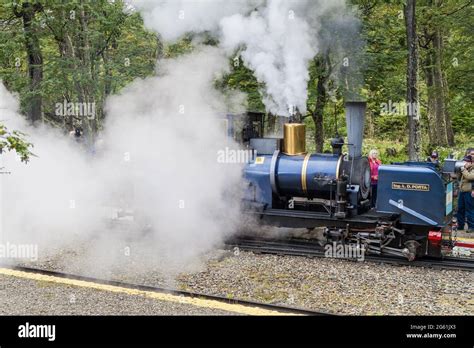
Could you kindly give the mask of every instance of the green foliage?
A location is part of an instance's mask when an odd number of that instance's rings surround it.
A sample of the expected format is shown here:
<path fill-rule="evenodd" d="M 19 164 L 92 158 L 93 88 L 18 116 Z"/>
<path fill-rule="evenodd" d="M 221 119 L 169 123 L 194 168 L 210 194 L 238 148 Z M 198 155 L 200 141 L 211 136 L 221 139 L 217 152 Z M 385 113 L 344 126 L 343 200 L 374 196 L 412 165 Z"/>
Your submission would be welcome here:
<path fill-rule="evenodd" d="M 45 120 L 62 127 L 67 127 L 64 117 L 55 114 L 55 105 L 64 101 L 79 102 L 84 101 L 95 102 L 98 127 L 103 119 L 103 106 L 106 96 L 117 92 L 136 78 L 143 78 L 153 74 L 158 53 L 159 41 L 154 33 L 147 31 L 139 14 L 135 12 L 124 12 L 124 2 L 102 0 L 91 2 L 40 0 L 43 9 L 35 15 L 32 27 L 39 39 L 43 58 L 43 77 L 39 92 L 43 98 L 43 112 Z M 0 6 L 0 78 L 10 91 L 19 92 L 22 111 L 26 111 L 32 96 L 29 87 L 28 65 L 22 28 L 23 24 L 21 18 L 17 18 L 14 13 L 12 2 L 3 2 Z"/>
<path fill-rule="evenodd" d="M 445 40 L 443 62 L 443 68 L 449 87 L 449 101 L 448 108 L 453 120 L 453 127 L 456 134 L 463 134 L 474 136 L 474 131 L 473 127 L 474 119 L 474 82 L 472 77 L 474 71 L 473 67 L 474 55 L 474 39 L 472 23 L 474 23 L 474 8 L 471 2 L 467 1 L 449 0 L 441 1 L 439 7 L 420 7 L 420 17 L 422 25 L 431 26 L 435 23 L 442 27 Z"/>
<path fill-rule="evenodd" d="M 28 162 L 30 158 L 33 154 L 29 149 L 34 146 L 25 140 L 26 135 L 18 130 L 10 131 L 2 124 L 0 124 L 0 154 L 4 151 L 15 151 L 20 158 L 22 162 Z"/>
<path fill-rule="evenodd" d="M 229 60 L 229 63 L 231 67 L 231 72 L 223 77 L 220 81 L 217 82 L 217 87 L 223 89 L 239 90 L 246 93 L 247 99 L 248 110 L 254 112 L 265 112 L 265 108 L 262 99 L 262 92 L 264 89 L 264 84 L 258 81 L 253 74 L 252 70 L 246 67 L 240 56 Z"/>
<path fill-rule="evenodd" d="M 188 35 L 172 44 L 164 44 L 157 35 L 145 29 L 140 14 L 134 11 L 124 11 L 124 0 L 77 1 L 41 0 L 42 10 L 37 13 L 32 24 L 34 33 L 38 36 L 43 58 L 43 79 L 39 88 L 42 97 L 44 119 L 59 127 L 70 127 L 64 118 L 55 115 L 55 104 L 66 100 L 76 102 L 84 98 L 96 102 L 98 130 L 104 118 L 103 105 L 108 95 L 117 93 L 134 79 L 153 75 L 158 58 L 174 58 L 193 51 L 193 36 Z M 327 49 L 333 75 L 326 85 L 329 97 L 324 109 L 325 150 L 330 150 L 329 139 L 336 131 L 345 136 L 344 94 L 341 71 L 341 54 L 349 54 L 351 59 L 364 73 L 361 94 L 367 101 L 367 119 L 365 151 L 373 147 L 379 148 L 382 160 L 386 162 L 406 160 L 407 120 L 405 116 L 381 114 L 381 103 L 404 101 L 406 92 L 406 39 L 402 0 L 377 1 L 349 0 L 359 15 L 365 48 L 360 52 L 342 52 L 354 38 L 340 28 L 329 32 L 332 42 L 320 50 Z M 472 146 L 474 115 L 474 92 L 472 74 L 472 64 L 474 56 L 474 36 L 472 32 L 474 9 L 467 1 L 442 0 L 436 8 L 433 1 L 421 0 L 417 2 L 418 31 L 421 45 L 424 33 L 441 26 L 444 40 L 443 72 L 448 86 L 447 107 L 452 119 L 456 142 L 456 149 L 438 149 L 442 154 Z M 10 91 L 19 92 L 22 110 L 26 110 L 33 96 L 29 84 L 28 68 L 22 20 L 15 15 L 13 0 L 0 3 L 0 78 Z M 265 112 L 262 100 L 264 86 L 236 53 L 237 57 L 230 59 L 230 72 L 216 83 L 216 87 L 227 93 L 236 90 L 245 92 L 249 111 Z M 427 89 L 423 77 L 423 65 L 420 63 L 419 85 L 423 142 L 423 151 L 427 154 L 431 150 L 427 140 L 428 127 L 427 110 Z M 318 68 L 313 60 L 309 67 L 307 112 L 314 112 L 317 96 Z M 315 126 L 310 116 L 304 119 L 308 130 L 308 149 L 314 149 Z M 3 149 L 17 147 L 24 152 L 25 148 L 13 132 L 11 142 L 4 138 Z M 217 45 L 218 41 L 209 34 L 201 42 L 210 45 Z M 424 61 L 429 50 L 420 46 L 420 62 Z"/>
<path fill-rule="evenodd" d="M 193 50 L 192 39 L 190 36 L 187 36 L 180 40 L 175 43 L 170 44 L 165 47 L 164 53 L 164 57 L 167 58 L 175 58 L 181 55 L 189 53 Z"/>

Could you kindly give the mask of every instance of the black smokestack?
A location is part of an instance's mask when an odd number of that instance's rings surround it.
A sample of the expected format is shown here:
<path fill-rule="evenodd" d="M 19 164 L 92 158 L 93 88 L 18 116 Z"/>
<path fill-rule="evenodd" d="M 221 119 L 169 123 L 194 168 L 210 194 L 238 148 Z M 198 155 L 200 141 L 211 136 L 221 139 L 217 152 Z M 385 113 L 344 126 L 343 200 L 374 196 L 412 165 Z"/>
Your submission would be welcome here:
<path fill-rule="evenodd" d="M 362 145 L 364 128 L 365 118 L 366 102 L 346 102 L 345 106 L 346 110 L 346 116 L 347 132 L 349 147 L 349 154 L 351 158 L 356 158 L 362 156 Z"/>

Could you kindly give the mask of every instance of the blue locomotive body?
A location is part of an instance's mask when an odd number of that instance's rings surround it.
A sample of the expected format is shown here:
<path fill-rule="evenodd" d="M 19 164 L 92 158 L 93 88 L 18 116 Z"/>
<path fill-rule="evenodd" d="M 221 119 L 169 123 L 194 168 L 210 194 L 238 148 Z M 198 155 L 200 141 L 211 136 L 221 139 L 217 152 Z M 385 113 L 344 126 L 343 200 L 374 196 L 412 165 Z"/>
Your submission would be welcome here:
<path fill-rule="evenodd" d="M 327 183 L 337 180 L 338 172 L 342 157 L 329 154 L 313 154 L 305 156 L 289 156 L 278 152 L 272 155 L 259 155 L 246 166 L 245 171 L 245 177 L 250 184 L 249 191 L 250 197 L 254 197 L 254 203 L 260 204 L 266 208 L 272 208 L 272 194 L 275 194 L 294 197 L 306 197 L 310 198 L 319 197 L 324 197 L 331 198 L 331 190 L 332 186 Z"/>
<path fill-rule="evenodd" d="M 398 165 L 382 165 L 379 169 L 378 196 L 376 210 L 380 212 L 400 214 L 401 222 L 408 225 L 419 225 L 442 228 L 451 222 L 452 216 L 452 207 L 453 197 L 452 182 L 445 181 L 437 170 L 428 166 Z"/>
<path fill-rule="evenodd" d="M 411 260 L 422 255 L 441 256 L 443 240 L 450 239 L 452 212 L 452 183 L 433 167 L 422 163 L 411 163 L 380 166 L 376 208 L 370 206 L 370 169 L 367 158 L 361 155 L 362 136 L 365 103 L 347 103 L 346 108 L 349 154 L 342 154 L 342 143 L 333 142 L 333 154 L 309 154 L 304 151 L 289 153 L 286 139 L 262 138 L 250 140 L 250 146 L 257 154 L 244 168 L 244 176 L 248 184 L 244 197 L 244 206 L 252 213 L 257 215 L 261 223 L 284 227 L 313 229 L 319 226 L 325 229 L 324 237 L 327 243 L 362 243 L 369 252 L 404 256 Z"/>

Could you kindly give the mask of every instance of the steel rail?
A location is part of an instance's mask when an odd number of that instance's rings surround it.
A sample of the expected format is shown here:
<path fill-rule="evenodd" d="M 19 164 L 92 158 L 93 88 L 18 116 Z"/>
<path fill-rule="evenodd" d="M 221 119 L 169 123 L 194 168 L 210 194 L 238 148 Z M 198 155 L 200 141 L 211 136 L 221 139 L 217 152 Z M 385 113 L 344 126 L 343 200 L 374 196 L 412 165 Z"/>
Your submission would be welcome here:
<path fill-rule="evenodd" d="M 272 254 L 309 257 L 326 257 L 323 247 L 318 242 L 299 239 L 273 239 L 250 237 L 235 237 L 226 241 L 226 248 L 238 248 L 242 250 L 265 254 Z M 474 271 L 474 259 L 451 257 L 445 257 L 441 259 L 430 258 L 418 259 L 413 261 L 409 261 L 401 257 L 384 255 L 364 255 L 364 261 L 390 264 L 395 265 L 421 267 L 453 270 Z M 357 261 L 356 259 L 344 258 L 337 258 L 350 261 Z"/>

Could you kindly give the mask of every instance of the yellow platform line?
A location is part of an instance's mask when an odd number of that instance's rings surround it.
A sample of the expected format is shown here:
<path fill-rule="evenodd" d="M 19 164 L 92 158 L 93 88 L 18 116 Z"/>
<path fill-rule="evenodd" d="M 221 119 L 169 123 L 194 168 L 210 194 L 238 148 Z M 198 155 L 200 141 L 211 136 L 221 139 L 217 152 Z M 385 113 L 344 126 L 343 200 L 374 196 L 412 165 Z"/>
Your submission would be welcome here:
<path fill-rule="evenodd" d="M 157 292 L 134 289 L 80 280 L 52 276 L 4 268 L 0 268 L 0 274 L 10 276 L 38 281 L 42 281 L 59 284 L 112 292 L 145 297 L 157 300 L 190 305 L 198 307 L 220 310 L 247 315 L 295 315 L 295 314 L 260 308 L 222 302 L 217 300 L 212 300 L 199 298 L 195 298 Z"/>
<path fill-rule="evenodd" d="M 474 243 L 474 238 L 461 237 L 457 237 L 457 241 L 462 241 L 467 242 Z"/>

